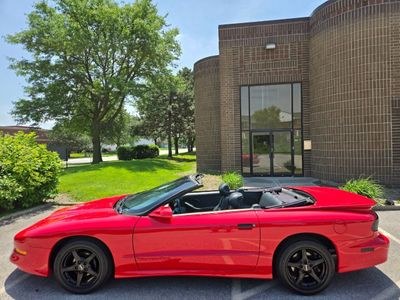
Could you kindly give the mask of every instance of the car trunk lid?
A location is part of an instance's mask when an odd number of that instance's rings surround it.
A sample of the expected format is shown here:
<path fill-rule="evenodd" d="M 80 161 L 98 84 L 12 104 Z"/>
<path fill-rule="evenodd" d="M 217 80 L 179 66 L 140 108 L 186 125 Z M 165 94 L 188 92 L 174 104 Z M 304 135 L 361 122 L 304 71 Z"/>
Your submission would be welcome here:
<path fill-rule="evenodd" d="M 324 187 L 292 187 L 292 189 L 297 190 L 303 191 L 311 195 L 315 200 L 315 204 L 312 206 L 319 209 L 352 210 L 370 210 L 376 203 L 375 201 L 369 198 L 353 193 L 334 188 Z"/>

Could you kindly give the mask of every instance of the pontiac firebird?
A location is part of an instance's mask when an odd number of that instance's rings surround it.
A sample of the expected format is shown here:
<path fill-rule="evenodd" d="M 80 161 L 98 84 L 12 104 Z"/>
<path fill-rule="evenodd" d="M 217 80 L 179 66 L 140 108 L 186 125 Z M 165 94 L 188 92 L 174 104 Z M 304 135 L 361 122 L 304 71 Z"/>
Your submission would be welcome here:
<path fill-rule="evenodd" d="M 301 294 L 315 294 L 326 288 L 336 272 L 340 273 L 372 267 L 387 260 L 389 239 L 378 232 L 378 216 L 371 209 L 375 202 L 369 198 L 336 189 L 323 187 L 244 188 L 233 191 L 225 184 L 221 185 L 218 191 L 193 191 L 202 186 L 200 174 L 185 177 L 145 192 L 102 199 L 61 209 L 16 235 L 14 239 L 14 248 L 10 260 L 23 271 L 45 277 L 52 274 L 62 287 L 73 293 L 88 293 L 98 288 L 112 276 L 116 278 L 127 278 L 149 276 L 213 276 L 270 279 L 277 277 L 288 287 Z"/>

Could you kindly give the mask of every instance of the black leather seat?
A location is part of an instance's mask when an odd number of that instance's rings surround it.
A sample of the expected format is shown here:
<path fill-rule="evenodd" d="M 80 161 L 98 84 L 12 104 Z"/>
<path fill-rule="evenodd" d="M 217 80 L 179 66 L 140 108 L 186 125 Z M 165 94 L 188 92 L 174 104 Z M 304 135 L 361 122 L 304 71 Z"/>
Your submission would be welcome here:
<path fill-rule="evenodd" d="M 281 204 L 281 200 L 280 202 L 271 192 L 263 192 L 263 193 L 260 199 L 259 204 L 262 208 L 266 208 L 276 206 Z"/>
<path fill-rule="evenodd" d="M 229 205 L 228 201 L 228 197 L 231 193 L 229 185 L 225 183 L 222 183 L 219 187 L 220 199 L 219 203 L 215 206 L 213 210 L 216 211 L 220 210 L 224 210 L 228 209 Z"/>
<path fill-rule="evenodd" d="M 237 209 L 246 208 L 244 202 L 244 197 L 242 193 L 238 192 L 233 192 L 227 197 L 228 199 L 228 209 Z"/>

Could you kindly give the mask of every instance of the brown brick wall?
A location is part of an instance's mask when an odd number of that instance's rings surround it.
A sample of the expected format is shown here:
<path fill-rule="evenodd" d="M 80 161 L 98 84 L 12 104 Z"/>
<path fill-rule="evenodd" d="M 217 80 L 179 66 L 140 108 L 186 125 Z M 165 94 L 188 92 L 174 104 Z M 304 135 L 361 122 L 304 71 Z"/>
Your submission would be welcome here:
<path fill-rule="evenodd" d="M 195 96 L 195 116 L 196 138 L 197 168 L 199 172 L 210 171 L 221 171 L 221 161 L 220 148 L 221 144 L 220 135 L 220 95 L 219 91 L 220 87 L 219 78 L 219 61 L 218 56 L 209 57 L 197 62 L 194 67 L 195 84 L 194 88 Z"/>
<path fill-rule="evenodd" d="M 391 35 L 390 62 L 391 69 L 392 107 L 392 137 L 393 159 L 393 179 L 392 181 L 394 185 L 400 185 L 400 12 L 400 1 L 391 5 L 390 26 L 391 30 L 390 35 Z"/>
<path fill-rule="evenodd" d="M 311 18 L 310 58 L 310 91 L 312 154 L 312 176 L 323 179 L 341 182 L 347 179 L 362 176 L 371 176 L 384 183 L 391 184 L 393 179 L 392 122 L 392 89 L 391 22 L 389 17 L 393 7 L 388 1 L 372 1 L 343 0 L 329 2 L 316 11 Z"/>
<path fill-rule="evenodd" d="M 309 120 L 308 116 L 309 104 L 309 46 L 308 48 L 309 38 L 308 18 L 285 20 L 278 22 L 260 22 L 256 23 L 224 25 L 220 26 L 219 31 L 221 106 L 221 137 L 222 171 L 234 170 L 241 171 L 240 107 L 240 86 L 247 85 L 268 84 L 298 82 L 302 82 L 302 87 L 304 118 L 304 137 L 309 139 Z M 305 164 L 304 169 L 307 176 L 310 172 L 310 153 L 306 151 L 304 160 Z M 269 52 L 264 48 L 269 41 L 276 43 L 277 48 Z"/>

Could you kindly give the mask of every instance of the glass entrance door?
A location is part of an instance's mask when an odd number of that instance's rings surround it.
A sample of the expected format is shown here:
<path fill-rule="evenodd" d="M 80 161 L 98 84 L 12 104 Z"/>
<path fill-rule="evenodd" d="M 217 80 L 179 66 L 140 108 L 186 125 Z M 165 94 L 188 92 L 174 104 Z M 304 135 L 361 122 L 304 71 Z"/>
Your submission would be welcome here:
<path fill-rule="evenodd" d="M 291 132 L 289 131 L 273 131 L 271 132 L 253 132 L 252 137 L 252 170 L 253 175 L 274 176 L 278 176 L 291 175 L 293 171 Z"/>
<path fill-rule="evenodd" d="M 252 162 L 251 160 L 253 173 L 255 175 L 262 175 L 266 176 L 272 174 L 271 169 L 272 142 L 272 136 L 268 133 L 253 133 L 252 140 Z"/>

